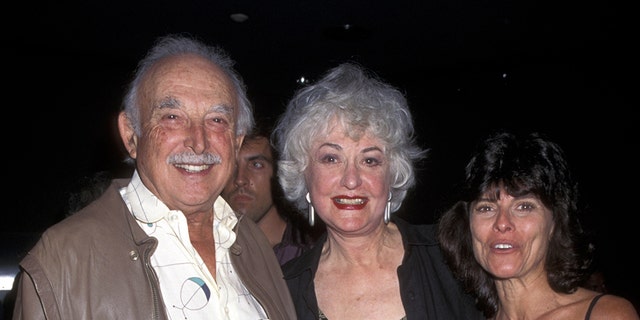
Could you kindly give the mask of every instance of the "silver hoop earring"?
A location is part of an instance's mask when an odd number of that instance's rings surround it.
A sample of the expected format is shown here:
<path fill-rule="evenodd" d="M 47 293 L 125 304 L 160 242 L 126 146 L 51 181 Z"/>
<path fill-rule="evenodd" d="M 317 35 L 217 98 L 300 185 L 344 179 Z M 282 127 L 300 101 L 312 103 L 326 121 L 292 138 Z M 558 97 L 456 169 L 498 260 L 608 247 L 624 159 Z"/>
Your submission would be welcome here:
<path fill-rule="evenodd" d="M 392 194 L 393 193 L 389 192 L 389 196 L 387 201 L 384 213 L 384 217 L 383 217 L 385 225 L 386 224 L 388 224 L 390 220 L 391 212 L 391 204 Z"/>
<path fill-rule="evenodd" d="M 309 204 L 309 206 L 308 221 L 310 226 L 314 226 L 315 220 L 315 214 L 313 205 L 311 204 L 310 195 L 308 192 L 306 195 L 306 199 Z"/>

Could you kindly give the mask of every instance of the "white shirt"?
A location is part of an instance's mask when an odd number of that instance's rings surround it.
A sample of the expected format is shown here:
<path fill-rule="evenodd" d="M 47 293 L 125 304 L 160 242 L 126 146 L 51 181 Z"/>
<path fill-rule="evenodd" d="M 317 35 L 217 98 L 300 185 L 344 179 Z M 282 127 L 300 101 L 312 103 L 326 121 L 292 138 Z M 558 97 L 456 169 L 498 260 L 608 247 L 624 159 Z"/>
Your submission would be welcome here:
<path fill-rule="evenodd" d="M 140 226 L 148 235 L 158 239 L 158 245 L 150 261 L 158 277 L 167 315 L 171 319 L 267 319 L 266 313 L 260 304 L 248 291 L 236 273 L 230 259 L 229 249 L 236 239 L 236 235 L 233 229 L 237 222 L 237 218 L 231 208 L 222 197 L 218 197 L 214 205 L 214 233 L 216 256 L 216 277 L 213 277 L 200 256 L 191 243 L 186 218 L 180 210 L 171 210 L 144 186 L 136 170 L 128 186 L 120 190 L 121 195 Z"/>

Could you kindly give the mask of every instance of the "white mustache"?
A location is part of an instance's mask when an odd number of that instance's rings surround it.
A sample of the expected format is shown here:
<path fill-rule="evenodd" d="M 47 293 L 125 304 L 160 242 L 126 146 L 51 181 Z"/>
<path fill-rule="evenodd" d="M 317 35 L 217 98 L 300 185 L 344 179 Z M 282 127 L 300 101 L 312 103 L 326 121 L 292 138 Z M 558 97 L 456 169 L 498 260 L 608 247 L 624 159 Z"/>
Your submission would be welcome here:
<path fill-rule="evenodd" d="M 169 164 L 191 164 L 195 165 L 204 164 L 211 165 L 215 164 L 219 164 L 223 161 L 220 156 L 216 154 L 207 153 L 201 154 L 197 154 L 190 152 L 183 153 L 170 155 L 166 162 Z"/>

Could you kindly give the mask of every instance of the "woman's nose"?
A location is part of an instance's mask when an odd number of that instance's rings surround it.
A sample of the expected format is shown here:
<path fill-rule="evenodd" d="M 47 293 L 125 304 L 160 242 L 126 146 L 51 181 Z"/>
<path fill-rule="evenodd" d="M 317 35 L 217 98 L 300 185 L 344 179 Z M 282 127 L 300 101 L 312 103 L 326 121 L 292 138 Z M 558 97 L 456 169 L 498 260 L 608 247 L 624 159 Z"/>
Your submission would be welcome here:
<path fill-rule="evenodd" d="M 494 230 L 498 231 L 499 232 L 505 232 L 512 231 L 514 228 L 512 223 L 510 217 L 509 213 L 502 210 L 498 213 L 496 220 L 494 224 Z"/>
<path fill-rule="evenodd" d="M 349 189 L 353 189 L 357 187 L 361 184 L 361 179 L 359 170 L 356 165 L 351 165 L 347 164 L 342 178 L 342 183 L 345 187 Z"/>

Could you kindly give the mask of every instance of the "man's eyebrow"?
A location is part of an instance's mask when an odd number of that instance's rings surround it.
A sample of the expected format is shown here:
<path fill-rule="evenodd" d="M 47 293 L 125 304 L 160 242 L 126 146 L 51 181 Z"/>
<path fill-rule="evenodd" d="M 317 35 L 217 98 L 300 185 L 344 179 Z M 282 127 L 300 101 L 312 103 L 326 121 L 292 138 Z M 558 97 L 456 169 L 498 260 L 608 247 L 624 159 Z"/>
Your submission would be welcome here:
<path fill-rule="evenodd" d="M 272 162 L 271 158 L 269 158 L 261 154 L 260 155 L 256 155 L 246 158 L 251 161 L 259 160 L 263 160 L 267 162 Z"/>
<path fill-rule="evenodd" d="M 180 107 L 181 105 L 180 101 L 175 97 L 171 96 L 167 96 L 158 101 L 158 103 L 154 106 L 159 109 L 169 108 L 170 109 L 176 109 Z"/>
<path fill-rule="evenodd" d="M 221 113 L 229 116 L 233 114 L 233 108 L 227 105 L 223 104 L 221 105 L 214 105 L 209 108 L 209 112 Z"/>

